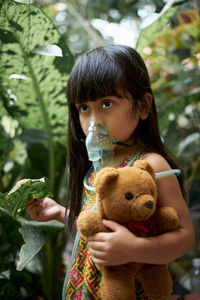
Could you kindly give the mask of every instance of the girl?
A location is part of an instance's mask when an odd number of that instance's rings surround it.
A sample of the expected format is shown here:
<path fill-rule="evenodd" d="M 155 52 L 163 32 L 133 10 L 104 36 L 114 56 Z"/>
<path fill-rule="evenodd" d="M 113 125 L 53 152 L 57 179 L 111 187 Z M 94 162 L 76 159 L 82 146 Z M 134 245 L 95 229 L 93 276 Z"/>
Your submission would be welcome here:
<path fill-rule="evenodd" d="M 88 119 L 100 120 L 105 123 L 114 139 L 120 141 L 115 147 L 113 167 L 122 167 L 133 164 L 135 159 L 144 159 L 151 163 L 157 173 L 176 168 L 176 164 L 169 155 L 160 137 L 155 103 L 146 66 L 138 53 L 128 46 L 114 45 L 108 45 L 92 50 L 81 57 L 74 67 L 69 78 L 67 90 L 67 97 L 69 109 L 68 142 L 69 184 L 68 191 L 67 214 L 65 208 L 48 198 L 43 199 L 35 203 L 32 198 L 28 204 L 28 211 L 35 220 L 41 221 L 56 219 L 66 223 L 71 229 L 81 209 L 92 209 L 95 203 L 95 192 L 82 187 L 84 176 L 91 167 L 91 163 L 88 159 L 86 147 L 84 142 L 88 126 Z M 64 288 L 64 298 L 69 299 L 99 299 L 99 283 L 102 275 L 95 267 L 94 262 L 103 266 L 125 264 L 132 261 L 154 264 L 166 264 L 185 254 L 194 247 L 194 237 L 193 228 L 187 206 L 184 200 L 184 192 L 182 180 L 182 176 L 170 175 L 156 179 L 158 194 L 158 206 L 172 206 L 178 213 L 180 223 L 177 231 L 150 238 L 139 238 L 122 226 L 112 221 L 104 220 L 104 225 L 110 229 L 110 233 L 99 233 L 93 236 L 81 237 L 76 240 L 77 247 L 74 251 L 74 256 Z M 137 285 L 137 299 L 147 299 L 144 292 Z M 88 186 L 93 183 L 95 175 L 92 171 L 87 181 Z"/>

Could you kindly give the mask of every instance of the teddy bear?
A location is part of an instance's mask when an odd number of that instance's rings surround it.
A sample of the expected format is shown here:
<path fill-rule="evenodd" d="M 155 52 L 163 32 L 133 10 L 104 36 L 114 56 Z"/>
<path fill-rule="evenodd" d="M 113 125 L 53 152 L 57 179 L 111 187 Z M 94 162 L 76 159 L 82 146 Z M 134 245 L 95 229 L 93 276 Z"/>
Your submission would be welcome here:
<path fill-rule="evenodd" d="M 114 221 L 126 227 L 136 235 L 140 237 L 150 237 L 178 229 L 178 219 L 177 212 L 171 207 L 157 207 L 157 190 L 155 180 L 155 173 L 153 167 L 147 161 L 141 160 L 137 160 L 133 166 L 119 169 L 108 167 L 104 168 L 97 174 L 94 185 L 96 190 L 96 198 L 97 210 L 92 210 L 82 211 L 79 215 L 77 221 L 77 226 L 80 232 L 86 237 L 100 232 L 107 232 L 110 230 L 104 226 L 102 220 L 106 219 Z M 102 276 L 100 286 L 100 295 L 102 300 L 131 300 L 135 299 L 135 280 L 139 281 L 142 287 L 147 293 L 151 300 L 162 300 L 166 298 L 170 295 L 172 288 L 172 280 L 167 265 L 157 265 L 131 262 L 123 265 L 111 266 L 101 266 L 96 265 L 101 272 Z"/>

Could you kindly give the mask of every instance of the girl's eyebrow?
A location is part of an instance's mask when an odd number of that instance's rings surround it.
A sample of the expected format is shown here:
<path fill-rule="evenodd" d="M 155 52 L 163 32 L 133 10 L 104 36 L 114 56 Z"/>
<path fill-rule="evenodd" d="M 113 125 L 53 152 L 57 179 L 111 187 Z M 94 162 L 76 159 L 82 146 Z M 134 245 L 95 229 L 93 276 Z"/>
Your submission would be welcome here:
<path fill-rule="evenodd" d="M 120 99 L 124 97 L 118 94 L 116 95 L 107 95 L 101 98 L 101 100 L 108 99 L 112 99 L 116 98 Z"/>
<path fill-rule="evenodd" d="M 76 103 L 75 106 L 78 107 L 82 106 L 83 105 L 88 105 L 86 103 L 88 102 L 84 102 L 82 103 Z"/>

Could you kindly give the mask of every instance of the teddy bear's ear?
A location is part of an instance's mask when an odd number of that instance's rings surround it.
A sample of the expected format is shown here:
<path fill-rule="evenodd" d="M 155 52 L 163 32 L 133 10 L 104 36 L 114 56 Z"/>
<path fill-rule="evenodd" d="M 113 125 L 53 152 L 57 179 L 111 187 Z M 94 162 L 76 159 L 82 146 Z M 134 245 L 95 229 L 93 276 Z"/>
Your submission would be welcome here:
<path fill-rule="evenodd" d="M 117 169 L 109 167 L 105 167 L 107 168 L 103 168 L 97 175 L 94 184 L 95 187 L 97 192 L 99 193 L 103 192 L 103 190 L 106 186 L 109 183 L 113 180 L 117 178 L 119 175 L 119 173 Z"/>
<path fill-rule="evenodd" d="M 139 169 L 145 170 L 150 173 L 150 174 L 154 179 L 155 177 L 155 172 L 153 168 L 150 163 L 144 160 L 138 160 L 134 163 L 134 167 L 141 168 Z"/>

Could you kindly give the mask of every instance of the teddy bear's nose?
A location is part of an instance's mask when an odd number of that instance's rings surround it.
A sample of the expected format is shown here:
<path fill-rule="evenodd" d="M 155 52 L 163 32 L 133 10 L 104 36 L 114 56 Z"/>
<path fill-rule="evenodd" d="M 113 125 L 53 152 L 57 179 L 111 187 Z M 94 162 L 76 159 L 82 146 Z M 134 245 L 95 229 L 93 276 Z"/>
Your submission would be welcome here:
<path fill-rule="evenodd" d="M 145 206 L 150 209 L 154 208 L 153 207 L 153 202 L 151 201 L 149 201 L 145 203 Z"/>

